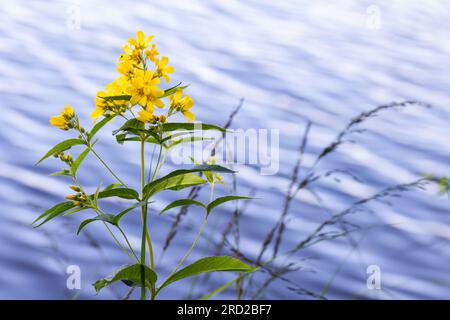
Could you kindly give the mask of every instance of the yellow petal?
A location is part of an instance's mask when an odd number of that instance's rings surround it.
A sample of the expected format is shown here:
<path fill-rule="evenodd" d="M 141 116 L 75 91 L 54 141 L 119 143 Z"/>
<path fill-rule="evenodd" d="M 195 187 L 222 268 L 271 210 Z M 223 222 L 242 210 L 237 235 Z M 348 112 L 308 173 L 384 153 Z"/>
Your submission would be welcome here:
<path fill-rule="evenodd" d="M 145 40 L 145 36 L 143 31 L 139 30 L 138 32 L 137 30 L 136 37 L 139 44 L 140 42 L 140 44 L 144 42 Z"/>
<path fill-rule="evenodd" d="M 50 119 L 50 124 L 57 127 L 62 128 L 66 126 L 66 120 L 61 116 L 52 116 Z"/>
<path fill-rule="evenodd" d="M 157 106 L 159 108 L 163 108 L 164 106 L 164 105 L 163 101 L 159 99 L 155 99 L 154 101 L 153 99 L 153 104 Z"/>
<path fill-rule="evenodd" d="M 195 117 L 194 113 L 193 113 L 189 111 L 185 111 L 184 113 L 183 111 L 183 114 L 186 118 L 188 121 L 188 122 L 195 121 Z"/>
<path fill-rule="evenodd" d="M 63 112 L 61 114 L 62 116 L 66 116 L 66 117 L 70 118 L 74 117 L 74 112 L 73 108 L 69 105 L 67 104 L 64 108 Z"/>
<path fill-rule="evenodd" d="M 162 69 L 166 66 L 168 62 L 168 57 L 166 56 L 164 56 L 161 58 L 162 59 L 158 61 L 158 68 Z"/>
<path fill-rule="evenodd" d="M 91 113 L 90 117 L 95 119 L 99 117 L 105 113 L 104 109 L 98 108 L 97 108 Z"/>
<path fill-rule="evenodd" d="M 171 73 L 175 72 L 175 68 L 172 66 L 168 66 L 164 68 L 164 73 Z"/>
<path fill-rule="evenodd" d="M 148 110 L 142 110 L 137 113 L 140 115 L 136 118 L 140 121 L 143 122 L 148 122 L 153 119 L 153 115 L 152 113 L 147 111 Z"/>
<path fill-rule="evenodd" d="M 132 105 L 136 105 L 142 97 L 141 95 L 132 95 L 131 100 L 130 98 L 130 102 Z"/>
<path fill-rule="evenodd" d="M 147 100 L 148 102 L 147 96 L 143 96 L 141 99 L 140 101 L 139 99 L 139 104 L 142 106 L 146 106 L 147 104 Z"/>

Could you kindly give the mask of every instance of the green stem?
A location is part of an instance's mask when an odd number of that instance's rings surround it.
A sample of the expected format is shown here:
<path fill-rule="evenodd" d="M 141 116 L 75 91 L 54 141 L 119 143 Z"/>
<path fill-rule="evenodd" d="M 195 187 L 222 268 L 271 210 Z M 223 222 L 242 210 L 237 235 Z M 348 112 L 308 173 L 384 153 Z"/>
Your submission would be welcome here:
<path fill-rule="evenodd" d="M 160 146 L 159 153 L 158 155 L 157 162 L 155 166 L 154 171 L 150 180 L 150 175 L 149 178 L 149 182 L 154 181 L 162 165 L 161 159 L 162 151 L 163 146 L 161 144 Z M 165 159 L 165 156 L 164 157 Z"/>
<path fill-rule="evenodd" d="M 105 226 L 112 237 L 116 243 L 127 255 L 133 262 L 135 261 L 128 251 L 120 242 L 114 234 L 106 222 L 102 221 Z M 99 215 L 100 215 L 97 210 L 94 211 Z M 132 251 L 131 247 L 130 245 L 130 248 Z M 138 259 L 137 260 L 138 262 Z"/>
<path fill-rule="evenodd" d="M 126 235 L 122 229 L 118 225 L 117 227 L 119 231 L 120 231 L 124 238 L 127 244 L 134 256 L 137 262 L 138 260 L 139 262 L 139 259 L 132 247 Z"/>
<path fill-rule="evenodd" d="M 95 151 L 92 147 L 93 146 L 89 146 L 89 148 L 92 152 L 99 160 L 112 175 L 116 180 L 124 186 L 127 187 L 127 185 L 117 176 L 103 160 Z"/>
<path fill-rule="evenodd" d="M 146 250 L 146 246 L 147 224 L 147 210 L 146 206 L 142 206 L 142 233 L 141 250 L 141 254 L 140 263 L 142 267 L 141 276 L 142 283 L 141 290 L 141 300 L 146 300 L 145 272 Z M 145 138 L 141 138 L 141 187 L 143 192 L 145 185 L 145 158 L 144 154 L 145 142 Z M 144 197 L 143 193 L 142 198 Z"/>

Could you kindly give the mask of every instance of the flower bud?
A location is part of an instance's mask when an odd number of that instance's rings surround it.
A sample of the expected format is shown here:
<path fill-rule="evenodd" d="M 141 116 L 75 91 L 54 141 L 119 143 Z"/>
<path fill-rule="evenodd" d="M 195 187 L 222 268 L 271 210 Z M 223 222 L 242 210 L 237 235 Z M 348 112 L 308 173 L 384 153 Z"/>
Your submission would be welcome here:
<path fill-rule="evenodd" d="M 69 187 L 69 188 L 76 192 L 80 192 L 81 190 L 78 186 L 72 185 L 70 186 Z"/>
<path fill-rule="evenodd" d="M 69 195 L 65 197 L 66 199 L 71 200 L 77 200 L 78 199 L 78 195 Z"/>

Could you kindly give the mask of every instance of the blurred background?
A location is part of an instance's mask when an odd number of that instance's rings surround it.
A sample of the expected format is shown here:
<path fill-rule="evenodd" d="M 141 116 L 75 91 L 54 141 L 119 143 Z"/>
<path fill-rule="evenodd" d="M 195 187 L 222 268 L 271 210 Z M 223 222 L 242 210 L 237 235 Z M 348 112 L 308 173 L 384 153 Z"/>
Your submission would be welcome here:
<path fill-rule="evenodd" d="M 426 173 L 449 175 L 450 137 L 450 9 L 445 1 L 299 1 L 86 1 L 17 1 L 3 2 L 0 11 L 0 247 L 0 298 L 5 299 L 115 299 L 123 297 L 127 291 L 122 285 L 113 286 L 96 296 L 91 284 L 127 261 L 123 253 L 115 248 L 102 224 L 91 224 L 79 237 L 75 235 L 78 223 L 92 214 L 86 212 L 55 220 L 38 229 L 33 229 L 31 223 L 42 211 L 61 201 L 70 191 L 64 178 L 48 176 L 61 165 L 52 158 L 36 168 L 34 164 L 53 144 L 71 135 L 49 126 L 48 119 L 68 103 L 74 107 L 85 125 L 89 126 L 95 93 L 117 77 L 116 64 L 123 45 L 138 29 L 154 35 L 160 53 L 168 56 L 176 71 L 173 81 L 191 84 L 188 90 L 196 102 L 194 111 L 200 121 L 223 125 L 242 97 L 244 102 L 231 127 L 279 129 L 280 135 L 280 170 L 276 176 L 261 176 L 258 166 L 238 166 L 237 193 L 258 196 L 242 213 L 240 224 L 240 251 L 249 256 L 256 257 L 267 234 L 279 218 L 306 123 L 312 123 L 300 174 L 312 166 L 318 154 L 353 117 L 377 106 L 395 101 L 416 100 L 432 105 L 431 109 L 413 105 L 398 112 L 390 110 L 362 124 L 366 132 L 350 136 L 355 143 L 344 145 L 321 162 L 315 170 L 350 170 L 359 180 L 343 175 L 320 179 L 306 192 L 300 192 L 291 203 L 282 249 L 289 249 L 330 216 L 389 186 L 414 181 Z M 350 222 L 361 227 L 348 237 L 322 242 L 296 253 L 291 259 L 297 270 L 272 283 L 259 298 L 284 299 L 318 298 L 356 299 L 361 298 L 389 299 L 446 298 L 450 296 L 449 197 L 438 195 L 436 188 L 406 192 L 388 202 L 370 202 L 363 212 L 351 214 Z M 129 155 L 138 148 L 132 145 L 118 146 L 110 135 L 111 124 L 102 134 L 97 149 L 128 182 L 138 184 L 138 160 Z M 163 259 L 157 261 L 163 273 L 180 260 L 201 222 L 192 209 L 183 219 L 182 224 Z M 172 200 L 173 194 L 166 192 L 152 208 L 150 222 L 156 250 L 160 255 L 175 214 L 160 218 L 156 212 Z M 230 204 L 217 211 L 192 259 L 198 258 L 203 252 L 214 253 L 214 248 L 206 246 L 206 237 L 221 245 L 223 229 L 236 205 Z M 229 276 L 219 275 L 191 286 L 191 281 L 170 287 L 160 296 L 167 299 L 184 298 L 190 285 L 193 298 L 223 284 Z M 94 160 L 89 158 L 80 170 L 82 183 L 91 191 L 101 182 L 106 185 L 112 182 Z M 79 265 L 82 273 L 82 290 L 68 290 L 66 269 L 70 265 Z M 128 215 L 125 227 L 134 246 L 139 247 L 139 215 Z M 381 273 L 381 290 L 371 290 L 366 284 L 369 266 L 377 266 Z M 218 298 L 236 298 L 233 289 L 221 293 Z M 124 208 L 119 201 L 106 204 L 114 210 Z M 229 194 L 231 187 L 229 183 L 218 194 Z"/>

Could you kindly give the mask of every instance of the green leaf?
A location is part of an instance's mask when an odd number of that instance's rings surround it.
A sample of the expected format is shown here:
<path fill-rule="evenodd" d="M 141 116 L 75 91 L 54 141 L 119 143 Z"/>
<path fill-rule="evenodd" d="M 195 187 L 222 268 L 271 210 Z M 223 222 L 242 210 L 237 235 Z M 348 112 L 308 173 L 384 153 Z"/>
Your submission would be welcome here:
<path fill-rule="evenodd" d="M 173 208 L 182 206 L 193 205 L 202 206 L 200 207 L 206 208 L 206 207 L 203 203 L 190 199 L 180 199 L 174 201 L 165 207 L 160 213 L 161 214 Z"/>
<path fill-rule="evenodd" d="M 99 186 L 95 189 L 97 190 L 95 191 L 93 199 L 95 204 L 97 204 L 100 191 L 101 186 Z"/>
<path fill-rule="evenodd" d="M 109 101 L 118 100 L 129 100 L 131 99 L 131 95 L 114 95 L 116 96 L 112 96 L 100 97 L 103 98 L 105 100 L 111 100 Z"/>
<path fill-rule="evenodd" d="M 221 197 L 217 198 L 213 201 L 207 205 L 207 214 L 209 215 L 212 210 L 216 207 L 223 203 L 235 200 L 249 200 L 253 199 L 252 197 L 238 196 L 223 196 L 225 197 Z"/>
<path fill-rule="evenodd" d="M 184 188 L 206 183 L 206 180 L 195 174 L 191 173 L 185 173 L 174 176 L 164 177 L 154 181 L 148 184 L 144 189 L 144 199 L 147 199 L 153 195 L 161 191 L 166 190 L 180 190 Z"/>
<path fill-rule="evenodd" d="M 102 191 L 106 191 L 116 188 L 124 186 L 120 183 L 113 183 L 109 185 Z"/>
<path fill-rule="evenodd" d="M 147 202 L 140 202 L 124 210 L 118 214 L 117 215 L 109 214 L 100 215 L 96 217 L 84 220 L 80 225 L 78 229 L 77 234 L 78 235 L 83 228 L 87 225 L 95 221 L 103 221 L 111 224 L 118 227 L 120 221 L 127 213 L 131 212 L 135 208 L 143 206 L 147 204 Z"/>
<path fill-rule="evenodd" d="M 161 191 L 166 190 L 179 190 L 193 186 L 206 183 L 206 180 L 197 175 L 193 173 L 185 173 L 185 174 L 173 176 L 161 181 L 157 180 L 153 181 L 158 183 L 151 183 L 149 188 L 145 190 L 149 193 L 144 193 L 146 198 L 147 198 Z"/>
<path fill-rule="evenodd" d="M 67 216 L 75 213 L 81 211 L 89 209 L 89 207 L 77 207 L 63 214 L 63 216 Z"/>
<path fill-rule="evenodd" d="M 240 272 L 252 272 L 257 269 L 246 264 L 235 258 L 227 256 L 214 256 L 201 259 L 188 266 L 168 277 L 158 290 L 160 290 L 168 285 L 172 283 L 188 277 L 194 276 L 200 274 L 219 271 L 229 271 Z"/>
<path fill-rule="evenodd" d="M 151 202 L 149 202 L 142 201 L 124 210 L 118 214 L 113 217 L 112 220 L 113 224 L 118 226 L 120 221 L 126 214 L 130 212 L 134 209 L 140 207 L 141 207 L 149 203 Z"/>
<path fill-rule="evenodd" d="M 151 182 L 144 187 L 143 193 L 146 200 L 152 195 L 162 190 L 167 189 L 177 190 L 194 185 L 205 183 L 205 181 L 196 175 L 193 175 L 190 173 L 209 171 L 229 173 L 234 173 L 234 171 L 224 167 L 216 165 L 199 165 L 201 166 L 196 166 L 190 169 L 184 169 L 176 170 L 170 173 L 165 176 Z"/>
<path fill-rule="evenodd" d="M 132 199 L 139 200 L 139 193 L 133 189 L 120 187 L 118 188 L 114 188 L 106 190 L 106 189 L 102 191 L 97 195 L 99 199 L 111 197 L 117 197 L 125 199 Z"/>
<path fill-rule="evenodd" d="M 72 201 L 67 201 L 58 204 L 49 209 L 39 216 L 38 218 L 34 220 L 32 224 L 35 224 L 36 222 L 45 218 L 45 220 L 35 227 L 38 227 L 42 225 L 52 219 L 68 210 L 72 209 L 75 206 Z"/>
<path fill-rule="evenodd" d="M 69 139 L 59 143 L 46 153 L 36 164 L 36 165 L 40 163 L 47 158 L 57 153 L 59 153 L 75 145 L 85 144 L 84 140 L 78 139 Z"/>
<path fill-rule="evenodd" d="M 117 134 L 118 132 L 122 131 L 139 130 L 144 130 L 145 128 L 145 124 L 142 122 L 134 118 L 129 120 L 128 120 L 118 129 L 113 131 L 113 135 Z"/>
<path fill-rule="evenodd" d="M 71 173 L 74 178 L 80 165 L 90 151 L 91 150 L 90 148 L 86 148 L 77 158 L 72 164 L 71 167 Z"/>
<path fill-rule="evenodd" d="M 223 128 L 219 126 L 209 124 L 201 123 L 179 123 L 169 122 L 161 125 L 161 130 L 165 132 L 167 132 L 179 130 L 190 130 L 188 131 L 197 130 L 217 130 L 222 132 L 226 132 L 226 129 Z"/>
<path fill-rule="evenodd" d="M 89 133 L 88 137 L 88 141 L 92 141 L 91 140 L 98 131 L 105 125 L 115 117 L 115 115 L 111 115 L 107 117 L 106 117 L 99 122 L 93 127 Z"/>
<path fill-rule="evenodd" d="M 157 275 L 153 270 L 146 266 L 139 264 L 134 264 L 132 265 L 127 265 L 122 267 L 109 277 L 96 281 L 93 285 L 97 293 L 103 288 L 115 282 L 120 281 L 127 281 L 135 283 L 139 283 L 142 282 L 141 274 L 144 274 L 145 282 L 145 286 L 150 287 L 157 282 Z"/>
<path fill-rule="evenodd" d="M 70 173 L 67 171 L 58 171 L 60 172 L 55 172 L 50 174 L 50 176 L 70 176 Z"/>
<path fill-rule="evenodd" d="M 188 85 L 184 86 L 179 86 L 182 84 L 181 82 L 176 85 L 168 89 L 164 90 L 164 93 L 160 98 L 166 97 L 175 93 L 177 89 L 184 89 L 188 87 Z"/>
<path fill-rule="evenodd" d="M 77 232 L 77 236 L 85 226 L 95 221 L 103 221 L 114 225 L 113 221 L 114 215 L 108 214 L 104 214 L 106 215 L 100 215 L 94 218 L 87 219 L 82 222 L 79 226 Z"/>
<path fill-rule="evenodd" d="M 141 138 L 136 136 L 128 137 L 128 133 L 124 133 L 126 134 L 118 134 L 114 137 L 116 137 L 116 141 L 120 144 L 122 144 L 126 141 L 137 141 L 137 142 L 141 141 Z M 147 143 L 160 144 L 159 140 L 158 140 L 153 137 L 148 137 L 146 140 Z"/>
<path fill-rule="evenodd" d="M 199 298 L 199 300 L 208 300 L 219 293 L 225 290 L 241 279 L 242 279 L 242 275 L 241 275 L 229 282 L 217 288 L 211 292 Z"/>
<path fill-rule="evenodd" d="M 169 149 L 177 145 L 185 143 L 200 141 L 210 140 L 214 140 L 214 138 L 202 137 L 184 137 L 186 138 L 179 139 L 172 142 L 168 147 Z"/>
<path fill-rule="evenodd" d="M 179 132 L 171 134 L 167 134 L 165 138 L 162 139 L 162 142 L 166 142 L 168 140 L 172 139 L 176 137 L 181 136 L 192 134 L 195 134 L 195 131 L 181 131 L 183 132 Z"/>

